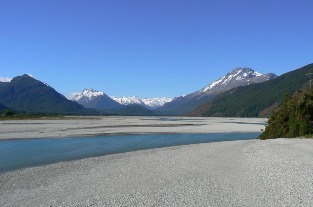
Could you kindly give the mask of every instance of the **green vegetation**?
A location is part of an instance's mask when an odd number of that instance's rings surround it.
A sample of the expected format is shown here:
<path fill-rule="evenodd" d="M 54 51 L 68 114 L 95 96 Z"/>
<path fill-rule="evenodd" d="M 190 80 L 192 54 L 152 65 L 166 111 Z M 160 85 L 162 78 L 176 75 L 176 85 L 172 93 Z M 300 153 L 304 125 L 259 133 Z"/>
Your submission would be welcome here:
<path fill-rule="evenodd" d="M 260 139 L 286 138 L 299 137 L 312 137 L 313 131 L 313 92 L 307 93 L 300 91 L 291 98 L 287 93 L 284 97 L 284 99 L 278 111 L 272 113 L 269 119 L 268 125 L 264 133 L 260 135 Z"/>
<path fill-rule="evenodd" d="M 218 96 L 212 101 L 208 104 L 202 106 L 195 110 L 202 110 L 202 116 L 217 116 L 240 117 L 265 117 L 269 115 L 273 108 L 279 105 L 283 99 L 283 93 L 294 94 L 298 90 L 304 86 L 309 80 L 305 74 L 309 72 L 313 71 L 313 64 L 310 64 L 299 69 L 289 72 L 278 77 L 272 80 L 257 84 L 252 84 L 247 86 L 241 87 L 236 88 Z M 206 107 L 206 110 L 203 109 Z"/>
<path fill-rule="evenodd" d="M 10 110 L 5 110 L 3 113 L 4 116 L 13 116 L 14 114 L 14 112 Z"/>

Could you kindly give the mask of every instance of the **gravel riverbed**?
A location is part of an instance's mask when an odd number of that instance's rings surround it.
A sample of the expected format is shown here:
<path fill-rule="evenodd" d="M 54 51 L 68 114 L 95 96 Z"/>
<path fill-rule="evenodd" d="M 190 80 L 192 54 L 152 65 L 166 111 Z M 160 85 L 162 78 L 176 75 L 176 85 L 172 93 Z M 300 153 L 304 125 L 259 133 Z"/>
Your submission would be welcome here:
<path fill-rule="evenodd" d="M 313 140 L 299 139 L 278 139 L 265 141 L 257 140 L 220 142 L 147 150 L 118 154 L 59 163 L 0 174 L 0 206 L 153 206 L 313 206 Z"/>

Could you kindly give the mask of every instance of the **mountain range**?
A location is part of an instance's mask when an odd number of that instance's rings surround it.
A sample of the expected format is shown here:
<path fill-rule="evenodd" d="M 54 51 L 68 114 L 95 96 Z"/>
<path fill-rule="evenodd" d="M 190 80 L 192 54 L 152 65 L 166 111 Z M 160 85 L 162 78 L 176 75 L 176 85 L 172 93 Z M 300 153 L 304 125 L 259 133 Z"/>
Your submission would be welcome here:
<path fill-rule="evenodd" d="M 128 97 L 111 97 L 102 92 L 91 89 L 85 89 L 71 100 L 69 100 L 50 86 L 28 75 L 17 76 L 9 82 L 0 82 L 0 111 L 8 109 L 19 112 L 32 113 L 65 114 L 95 114 L 130 115 L 178 115 L 201 116 L 267 116 L 273 110 L 278 107 L 285 92 L 292 94 L 299 90 L 303 90 L 308 88 L 308 78 L 305 74 L 313 71 L 313 64 L 311 64 L 277 77 L 274 73 L 261 74 L 250 68 L 237 68 L 199 90 L 184 96 L 177 97 L 172 100 L 168 98 L 146 98 L 142 99 L 136 96 Z"/>
<path fill-rule="evenodd" d="M 140 98 L 136 96 L 124 97 L 116 97 L 114 96 L 110 97 L 103 92 L 100 92 L 96 90 L 92 89 L 84 89 L 82 92 L 74 96 L 71 100 L 79 103 L 87 108 L 92 108 L 102 110 L 108 110 L 113 109 L 122 108 L 127 105 L 139 105 L 144 107 L 150 110 L 153 110 L 158 108 L 171 101 L 173 99 L 164 97 L 160 98 Z"/>
<path fill-rule="evenodd" d="M 141 98 L 137 96 L 122 97 L 118 97 L 112 96 L 111 98 L 117 102 L 123 105 L 138 104 L 143 106 L 149 109 L 153 110 L 163 106 L 163 105 L 172 101 L 172 98 L 160 97 L 162 98 Z"/>
<path fill-rule="evenodd" d="M 259 83 L 273 79 L 277 77 L 274 73 L 263 74 L 259 73 L 250 68 L 236 68 L 222 77 L 201 89 L 195 92 L 188 94 L 188 95 L 175 98 L 172 102 L 166 104 L 158 109 L 159 112 L 164 114 L 181 115 L 185 114 L 191 111 L 197 107 L 213 99 L 216 95 L 220 94 L 237 87 Z"/>

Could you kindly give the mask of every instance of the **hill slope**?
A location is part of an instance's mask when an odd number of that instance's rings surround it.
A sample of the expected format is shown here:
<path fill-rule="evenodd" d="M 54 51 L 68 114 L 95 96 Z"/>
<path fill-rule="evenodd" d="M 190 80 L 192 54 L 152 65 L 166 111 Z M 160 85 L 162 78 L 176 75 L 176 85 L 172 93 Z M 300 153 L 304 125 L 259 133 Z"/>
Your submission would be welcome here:
<path fill-rule="evenodd" d="M 260 135 L 259 139 L 285 138 L 302 137 L 312 136 L 313 132 L 313 95 L 312 91 L 308 93 L 304 92 L 299 92 L 291 97 L 287 94 L 285 95 L 284 100 L 281 105 L 278 111 L 274 112 L 270 117 L 268 124 L 263 134 Z"/>
<path fill-rule="evenodd" d="M 2 104 L 0 104 L 0 111 L 8 110 L 12 110 L 10 108 L 5 106 Z"/>
<path fill-rule="evenodd" d="M 1 84 L 0 91 L 0 103 L 8 107 L 17 111 L 21 111 L 35 113 L 47 113 L 70 114 L 78 114 L 91 113 L 88 111 L 81 105 L 66 99 L 65 97 L 56 91 L 51 87 L 27 75 L 22 76 L 18 76 L 14 78 L 9 82 Z"/>
<path fill-rule="evenodd" d="M 111 111 L 114 113 L 114 114 L 128 116 L 152 116 L 157 115 L 154 112 L 141 105 L 137 104 L 130 104 L 122 107 L 121 109 Z"/>
<path fill-rule="evenodd" d="M 199 107 L 192 112 L 193 115 L 214 116 L 231 116 L 252 117 L 265 116 L 269 115 L 270 111 L 264 112 L 267 109 L 279 104 L 282 100 L 284 93 L 294 94 L 298 89 L 304 87 L 302 86 L 310 80 L 306 74 L 313 71 L 313 64 L 310 64 L 303 67 L 293 71 L 284 74 L 276 78 L 262 83 L 249 85 L 250 86 L 239 87 L 226 92 L 220 95 L 213 100 Z"/>

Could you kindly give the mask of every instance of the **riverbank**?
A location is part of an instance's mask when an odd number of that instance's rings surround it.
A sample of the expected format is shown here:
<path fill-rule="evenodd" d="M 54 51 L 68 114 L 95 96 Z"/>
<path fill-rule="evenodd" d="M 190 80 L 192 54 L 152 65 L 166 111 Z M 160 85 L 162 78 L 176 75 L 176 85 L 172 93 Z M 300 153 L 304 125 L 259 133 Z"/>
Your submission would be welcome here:
<path fill-rule="evenodd" d="M 92 136 L 119 134 L 135 134 L 182 133 L 210 133 L 221 132 L 225 133 L 230 132 L 260 132 L 262 128 L 264 130 L 267 119 L 255 118 L 221 118 L 199 117 L 136 117 L 111 116 L 107 117 L 66 117 L 66 119 L 20 120 L 0 120 L 0 140 L 38 138 L 56 138 L 69 137 Z"/>
<path fill-rule="evenodd" d="M 313 140 L 290 139 L 265 140 L 257 140 L 222 142 L 174 147 L 139 151 L 66 162 L 16 171 L 8 173 L 0 174 L 0 206 L 7 206 L 313 206 L 313 187 L 312 183 L 313 171 Z"/>

